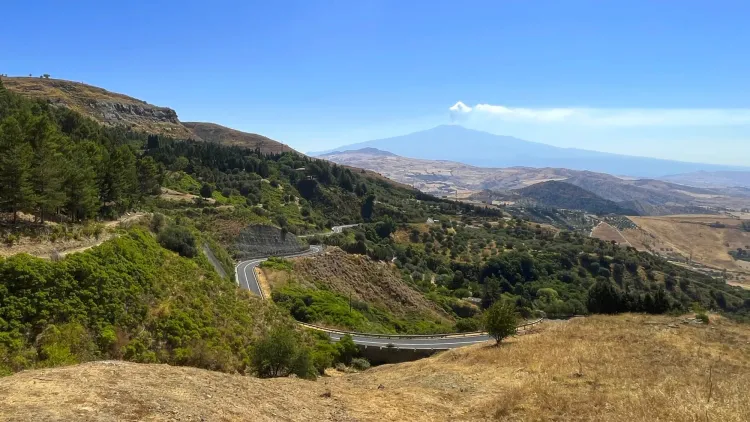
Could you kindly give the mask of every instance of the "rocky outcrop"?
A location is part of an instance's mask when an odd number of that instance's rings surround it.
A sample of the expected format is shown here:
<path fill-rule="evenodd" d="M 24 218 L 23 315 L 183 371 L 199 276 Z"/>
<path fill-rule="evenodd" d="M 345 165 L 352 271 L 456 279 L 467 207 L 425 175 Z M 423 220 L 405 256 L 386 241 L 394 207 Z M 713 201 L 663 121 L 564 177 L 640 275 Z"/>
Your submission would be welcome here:
<path fill-rule="evenodd" d="M 165 135 L 179 139 L 201 139 L 180 122 L 176 112 L 172 109 L 165 107 L 159 107 L 125 95 L 112 92 L 100 88 L 77 82 L 53 79 L 23 77 L 15 78 L 2 78 L 3 83 L 7 89 L 18 92 L 29 97 L 42 99 L 54 105 L 67 107 L 107 125 L 116 126 L 124 126 L 133 130 L 149 133 Z"/>
<path fill-rule="evenodd" d="M 259 258 L 269 256 L 277 256 L 291 254 L 301 252 L 308 248 L 292 234 L 272 226 L 260 225 L 252 225 L 242 230 L 238 237 L 235 247 L 237 257 L 241 260 Z"/>

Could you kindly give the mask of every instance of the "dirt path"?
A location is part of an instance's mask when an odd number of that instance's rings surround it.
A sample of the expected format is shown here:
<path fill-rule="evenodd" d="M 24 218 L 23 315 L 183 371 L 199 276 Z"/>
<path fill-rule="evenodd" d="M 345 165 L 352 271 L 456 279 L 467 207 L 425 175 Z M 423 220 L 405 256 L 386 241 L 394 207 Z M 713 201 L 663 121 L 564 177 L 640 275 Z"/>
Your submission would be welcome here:
<path fill-rule="evenodd" d="M 54 242 L 47 240 L 43 240 L 28 238 L 21 238 L 17 243 L 12 246 L 4 246 L 0 247 L 0 256 L 7 257 L 22 253 L 26 253 L 30 255 L 45 259 L 60 258 L 72 253 L 81 252 L 99 245 L 117 236 L 111 231 L 121 224 L 135 221 L 145 216 L 147 213 L 139 212 L 124 215 L 117 220 L 104 222 L 102 224 L 104 228 L 103 232 L 97 237 L 87 237 L 76 240 L 74 239 Z"/>

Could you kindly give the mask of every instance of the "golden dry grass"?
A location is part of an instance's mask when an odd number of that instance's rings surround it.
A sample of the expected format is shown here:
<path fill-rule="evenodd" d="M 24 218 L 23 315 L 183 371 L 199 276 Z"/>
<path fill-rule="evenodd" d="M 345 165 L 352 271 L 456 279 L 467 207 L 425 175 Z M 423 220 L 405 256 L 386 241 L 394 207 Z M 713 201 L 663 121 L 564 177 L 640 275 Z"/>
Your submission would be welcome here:
<path fill-rule="evenodd" d="M 750 246 L 750 234 L 739 229 L 740 220 L 715 216 L 691 216 L 638 217 L 629 217 L 634 223 L 638 225 L 638 229 L 630 229 L 623 231 L 623 235 L 637 248 L 652 250 L 659 252 L 663 249 L 671 249 L 675 252 L 685 257 L 692 255 L 694 261 L 710 266 L 736 271 L 745 271 L 744 267 L 739 264 L 727 253 L 740 247 Z M 715 222 L 719 222 L 727 226 L 724 228 L 715 228 L 708 225 Z"/>
<path fill-rule="evenodd" d="M 316 382 L 289 379 L 265 380 L 162 365 L 112 364 L 89 364 L 65 368 L 24 372 L 0 380 L 0 420 L 290 420 L 433 421 L 452 420 L 563 421 L 750 421 L 750 327 L 713 316 L 710 326 L 688 323 L 686 318 L 626 314 L 573 319 L 566 322 L 546 322 L 535 333 L 513 338 L 498 348 L 485 344 L 454 350 L 415 362 L 377 367 L 362 373 L 320 379 Z"/>
<path fill-rule="evenodd" d="M 628 240 L 623 236 L 621 232 L 614 227 L 609 224 L 605 222 L 600 222 L 592 231 L 591 236 L 605 241 L 614 241 L 620 244 L 632 246 Z"/>

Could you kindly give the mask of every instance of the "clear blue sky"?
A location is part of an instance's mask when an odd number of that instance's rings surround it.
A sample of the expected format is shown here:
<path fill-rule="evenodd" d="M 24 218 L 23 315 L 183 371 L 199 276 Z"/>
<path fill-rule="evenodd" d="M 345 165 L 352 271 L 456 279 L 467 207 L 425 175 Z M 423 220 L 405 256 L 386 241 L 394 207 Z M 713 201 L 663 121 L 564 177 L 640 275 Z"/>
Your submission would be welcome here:
<path fill-rule="evenodd" d="M 53 77 L 86 82 L 175 109 L 183 121 L 209 121 L 274 137 L 305 152 L 424 129 L 453 121 L 494 132 L 562 146 L 717 163 L 750 164 L 750 3 L 739 1 L 399 1 L 333 0 L 214 2 L 106 2 L 12 1 L 3 2 L 0 30 L 0 73 L 19 75 L 50 73 Z M 452 113 L 448 109 L 460 100 L 466 107 Z"/>

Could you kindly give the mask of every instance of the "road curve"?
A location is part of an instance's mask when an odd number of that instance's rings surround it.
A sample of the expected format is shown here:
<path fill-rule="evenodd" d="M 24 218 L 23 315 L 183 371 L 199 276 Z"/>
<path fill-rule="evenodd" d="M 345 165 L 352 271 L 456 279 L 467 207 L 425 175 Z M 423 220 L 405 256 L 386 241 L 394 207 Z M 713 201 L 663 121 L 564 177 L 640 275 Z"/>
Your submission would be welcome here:
<path fill-rule="evenodd" d="M 386 347 L 393 347 L 399 349 L 444 350 L 455 348 L 488 341 L 490 337 L 485 333 L 463 334 L 437 334 L 433 336 L 402 336 L 385 337 L 381 335 L 369 335 L 362 333 L 352 333 L 354 343 L 363 346 Z M 255 268 L 268 258 L 261 258 L 241 262 L 237 264 L 235 274 L 237 284 L 242 289 L 248 290 L 266 300 L 266 298 L 260 286 L 256 275 Z M 308 251 L 283 256 L 287 258 L 307 256 L 322 253 L 322 247 L 318 245 L 311 245 Z M 333 341 L 337 341 L 346 334 L 337 330 L 330 330 L 316 325 L 315 329 L 325 331 Z M 341 233 L 344 228 L 356 226 L 355 225 L 333 227 L 331 233 Z"/>

